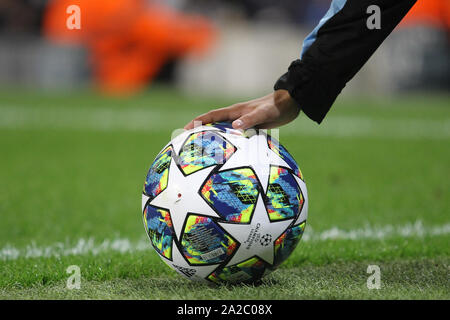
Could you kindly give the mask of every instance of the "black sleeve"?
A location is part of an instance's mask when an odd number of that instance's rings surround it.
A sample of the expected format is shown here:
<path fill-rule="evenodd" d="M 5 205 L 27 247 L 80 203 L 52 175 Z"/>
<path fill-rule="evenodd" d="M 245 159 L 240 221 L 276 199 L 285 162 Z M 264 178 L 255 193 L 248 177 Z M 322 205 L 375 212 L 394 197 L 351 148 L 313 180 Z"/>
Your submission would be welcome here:
<path fill-rule="evenodd" d="M 292 62 L 287 73 L 280 78 L 275 85 L 275 90 L 282 89 L 288 90 L 290 94 L 296 101 L 303 112 L 314 121 L 321 123 L 337 97 L 345 86 L 361 68 L 412 7 L 417 0 L 333 0 L 329 11 L 315 30 L 305 40 L 303 52 L 301 59 Z M 367 21 L 371 14 L 367 12 L 368 6 L 377 5 L 381 10 L 381 29 L 368 29 Z"/>

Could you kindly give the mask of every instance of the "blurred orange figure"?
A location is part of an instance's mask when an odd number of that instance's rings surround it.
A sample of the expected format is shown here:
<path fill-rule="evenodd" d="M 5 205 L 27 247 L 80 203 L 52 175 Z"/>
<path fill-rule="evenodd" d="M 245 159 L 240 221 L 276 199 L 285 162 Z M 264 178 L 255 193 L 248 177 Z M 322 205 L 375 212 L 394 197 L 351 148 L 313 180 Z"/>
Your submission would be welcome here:
<path fill-rule="evenodd" d="M 426 24 L 440 28 L 444 28 L 448 31 L 450 28 L 450 0 L 420 0 L 415 4 L 411 10 L 406 16 L 402 22 L 403 26 L 422 24 Z"/>
<path fill-rule="evenodd" d="M 206 18 L 185 15 L 163 5 L 142 0 L 54 0 L 49 2 L 44 19 L 44 34 L 50 39 L 61 43 L 76 44 L 86 46 L 89 50 L 93 74 L 101 89 L 108 92 L 120 93 L 133 92 L 149 83 L 157 74 L 161 68 L 169 59 L 178 58 L 190 53 L 202 53 L 213 43 L 215 32 L 212 25 Z M 81 10 L 81 29 L 69 30 L 65 24 L 70 15 L 66 11 L 70 5 L 77 5 Z"/>

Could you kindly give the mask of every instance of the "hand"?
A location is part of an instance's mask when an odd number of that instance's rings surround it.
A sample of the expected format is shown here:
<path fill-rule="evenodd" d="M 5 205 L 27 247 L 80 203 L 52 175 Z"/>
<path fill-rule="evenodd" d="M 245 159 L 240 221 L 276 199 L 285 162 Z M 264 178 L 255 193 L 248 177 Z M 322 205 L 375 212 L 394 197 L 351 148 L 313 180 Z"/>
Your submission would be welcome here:
<path fill-rule="evenodd" d="M 261 98 L 242 103 L 238 103 L 231 106 L 214 110 L 199 116 L 186 125 L 184 129 L 188 130 L 194 128 L 194 122 L 200 122 L 203 124 L 207 124 L 215 122 L 227 121 L 232 122 L 233 129 L 240 129 L 245 130 L 254 127 L 264 129 L 272 129 L 288 123 L 292 121 L 298 116 L 300 109 L 294 100 L 286 90 L 278 90 L 273 93 Z"/>

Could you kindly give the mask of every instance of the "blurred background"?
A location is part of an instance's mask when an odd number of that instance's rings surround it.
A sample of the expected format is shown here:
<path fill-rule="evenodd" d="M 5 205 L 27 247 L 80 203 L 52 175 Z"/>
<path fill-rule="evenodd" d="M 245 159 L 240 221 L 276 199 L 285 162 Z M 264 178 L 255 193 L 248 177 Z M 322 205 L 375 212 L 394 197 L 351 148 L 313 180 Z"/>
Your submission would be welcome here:
<path fill-rule="evenodd" d="M 115 0 L 0 0 L 0 85 L 4 87 L 24 87 L 51 90 L 69 90 L 93 87 L 107 94 L 130 94 L 147 88 L 156 83 L 163 83 L 177 88 L 193 96 L 203 95 L 241 97 L 249 97 L 270 91 L 276 79 L 285 72 L 290 62 L 299 56 L 303 40 L 328 9 L 331 0 L 238 0 Z M 429 91 L 448 92 L 450 88 L 450 6 L 448 0 L 427 0 L 418 2 L 413 10 L 347 88 L 344 94 L 374 95 L 416 91 Z M 81 29 L 68 29 L 67 24 L 72 14 L 66 10 L 71 4 L 80 6 Z"/>

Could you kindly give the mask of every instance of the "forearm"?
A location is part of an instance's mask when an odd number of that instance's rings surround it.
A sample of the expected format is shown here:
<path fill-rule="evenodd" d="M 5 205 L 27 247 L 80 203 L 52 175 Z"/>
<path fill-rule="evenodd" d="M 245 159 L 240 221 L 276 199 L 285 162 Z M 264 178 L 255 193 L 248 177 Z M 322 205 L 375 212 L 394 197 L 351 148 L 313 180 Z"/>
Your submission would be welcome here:
<path fill-rule="evenodd" d="M 329 11 L 319 25 L 305 41 L 301 59 L 293 62 L 289 68 L 288 72 L 281 77 L 275 85 L 275 90 L 282 89 L 288 90 L 291 96 L 306 115 L 313 120 L 320 123 L 324 118 L 339 94 L 345 86 L 361 68 L 412 7 L 417 0 L 334 0 Z M 381 10 L 381 29 L 368 29 L 367 20 L 370 16 L 367 12 L 367 8 L 372 5 L 377 5 Z"/>

